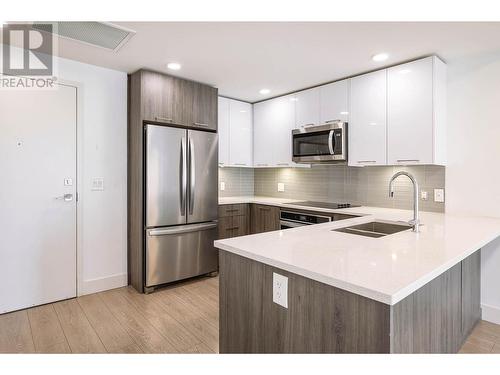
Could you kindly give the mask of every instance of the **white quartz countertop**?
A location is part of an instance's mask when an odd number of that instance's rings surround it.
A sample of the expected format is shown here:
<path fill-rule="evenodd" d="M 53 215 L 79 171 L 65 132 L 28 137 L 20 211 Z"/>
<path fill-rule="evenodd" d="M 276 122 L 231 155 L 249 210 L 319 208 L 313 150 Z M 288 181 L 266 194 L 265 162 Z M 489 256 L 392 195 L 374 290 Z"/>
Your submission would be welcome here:
<path fill-rule="evenodd" d="M 361 207 L 335 210 L 322 210 L 311 208 L 317 211 L 326 211 L 364 216 L 351 219 L 315 225 L 239 237 L 215 241 L 215 247 L 339 288 L 391 305 L 395 304 L 496 238 L 500 236 L 500 219 L 495 218 L 463 216 L 435 213 L 421 212 L 421 222 L 420 233 L 415 233 L 410 230 L 378 238 L 374 238 L 332 231 L 333 229 L 376 220 L 389 221 L 406 221 L 412 218 L 413 211 L 370 207 Z M 307 207 L 293 205 L 294 200 L 259 197 L 220 198 L 220 204 L 249 203 L 267 204 L 283 207 L 307 209 Z"/>

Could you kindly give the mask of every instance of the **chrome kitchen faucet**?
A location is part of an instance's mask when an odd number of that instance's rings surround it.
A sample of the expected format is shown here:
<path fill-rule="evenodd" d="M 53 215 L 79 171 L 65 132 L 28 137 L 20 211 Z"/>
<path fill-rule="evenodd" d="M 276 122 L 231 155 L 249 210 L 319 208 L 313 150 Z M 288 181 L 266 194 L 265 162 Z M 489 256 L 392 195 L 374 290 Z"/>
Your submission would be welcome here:
<path fill-rule="evenodd" d="M 403 175 L 409 178 L 413 185 L 413 193 L 414 203 L 413 201 L 414 215 L 413 220 L 410 220 L 408 223 L 413 226 L 413 231 L 418 233 L 419 231 L 420 220 L 419 219 L 419 186 L 417 181 L 414 176 L 409 173 L 401 171 L 393 175 L 390 180 L 389 185 L 389 197 L 394 198 L 394 182 L 398 177 Z"/>

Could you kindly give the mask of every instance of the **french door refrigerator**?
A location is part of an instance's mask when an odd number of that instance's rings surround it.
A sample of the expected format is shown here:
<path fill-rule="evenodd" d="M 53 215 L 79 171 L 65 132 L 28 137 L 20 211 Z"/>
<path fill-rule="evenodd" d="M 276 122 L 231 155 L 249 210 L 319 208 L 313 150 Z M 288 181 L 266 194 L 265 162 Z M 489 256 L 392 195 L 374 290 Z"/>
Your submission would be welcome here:
<path fill-rule="evenodd" d="M 146 249 L 145 258 L 145 290 L 150 291 L 154 286 L 212 272 L 218 270 L 218 253 L 213 244 L 217 236 L 218 194 L 218 139 L 216 133 L 147 124 L 145 128 L 145 242 Z"/>

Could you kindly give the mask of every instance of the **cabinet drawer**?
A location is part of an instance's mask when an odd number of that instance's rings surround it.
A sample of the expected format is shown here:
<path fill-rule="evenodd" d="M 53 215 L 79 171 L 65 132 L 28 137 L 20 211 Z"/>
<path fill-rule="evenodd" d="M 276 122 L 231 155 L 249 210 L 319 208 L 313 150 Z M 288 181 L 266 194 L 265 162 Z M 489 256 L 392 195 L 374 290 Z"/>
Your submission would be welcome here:
<path fill-rule="evenodd" d="M 249 220 L 248 216 L 228 216 L 226 217 L 219 218 L 219 239 L 230 238 L 240 236 L 247 235 L 249 230 Z"/>
<path fill-rule="evenodd" d="M 231 216 L 238 216 L 247 215 L 248 213 L 248 204 L 234 204 L 232 205 L 220 205 L 219 208 L 219 218 Z"/>

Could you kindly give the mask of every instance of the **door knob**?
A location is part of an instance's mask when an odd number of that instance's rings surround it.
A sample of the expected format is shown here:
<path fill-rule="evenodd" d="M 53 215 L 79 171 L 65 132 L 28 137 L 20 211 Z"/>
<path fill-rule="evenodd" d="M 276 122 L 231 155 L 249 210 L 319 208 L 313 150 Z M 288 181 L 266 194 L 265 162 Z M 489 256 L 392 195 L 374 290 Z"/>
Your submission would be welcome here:
<path fill-rule="evenodd" d="M 71 202 L 73 199 L 73 194 L 65 194 L 62 196 L 57 197 L 54 199 L 59 200 L 63 200 L 67 202 Z"/>

